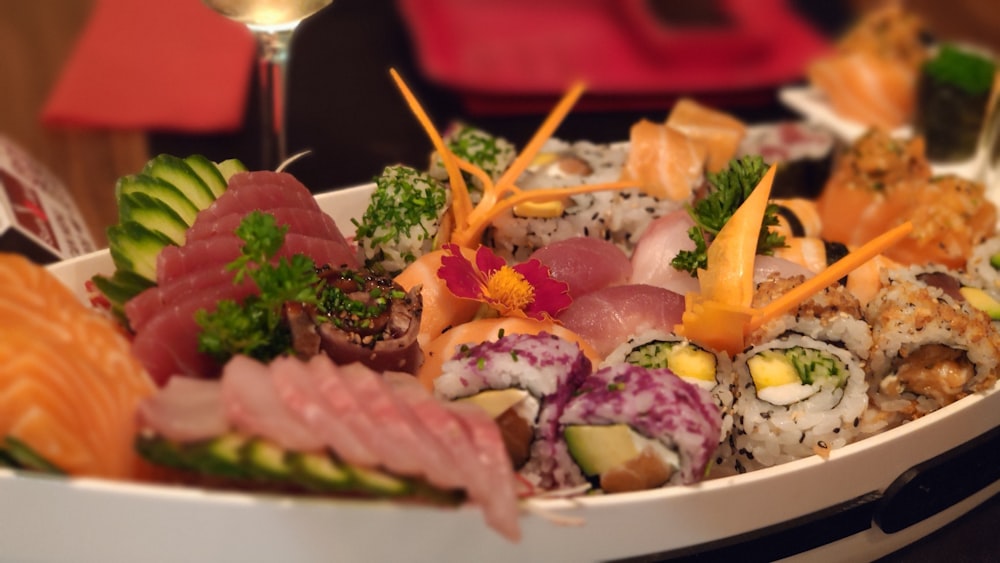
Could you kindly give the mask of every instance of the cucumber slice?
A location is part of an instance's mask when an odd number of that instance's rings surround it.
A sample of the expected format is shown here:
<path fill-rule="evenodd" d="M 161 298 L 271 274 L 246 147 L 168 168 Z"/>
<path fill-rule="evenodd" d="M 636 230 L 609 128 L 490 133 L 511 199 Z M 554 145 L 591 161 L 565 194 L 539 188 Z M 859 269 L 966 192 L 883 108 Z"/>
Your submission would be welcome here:
<path fill-rule="evenodd" d="M 212 161 L 201 155 L 192 155 L 185 158 L 184 161 L 201 179 L 208 187 L 216 199 L 224 192 L 227 186 L 227 180 L 219 169 Z"/>
<path fill-rule="evenodd" d="M 160 251 L 165 247 L 173 244 L 167 237 L 138 223 L 132 222 L 127 222 L 108 228 L 107 235 L 111 257 L 117 269 L 130 271 L 153 283 L 156 283 L 157 258 Z"/>
<path fill-rule="evenodd" d="M 222 175 L 225 179 L 227 183 L 234 174 L 241 172 L 246 172 L 248 169 L 242 162 L 237 159 L 229 159 L 216 163 L 216 165 Z"/>
<path fill-rule="evenodd" d="M 4 441 L 3 450 L 9 458 L 13 460 L 18 467 L 22 468 L 52 474 L 61 475 L 65 472 L 43 457 L 27 444 L 11 436 L 7 436 Z"/>
<path fill-rule="evenodd" d="M 136 437 L 134 444 L 135 449 L 140 456 L 154 464 L 181 470 L 192 470 L 194 466 L 186 451 L 180 445 L 157 435 L 141 434 Z"/>
<path fill-rule="evenodd" d="M 293 452 L 288 455 L 288 464 L 291 468 L 293 479 L 302 486 L 308 489 L 319 491 L 338 491 L 348 489 L 352 482 L 352 478 L 350 472 L 336 461 L 330 455 L 315 453 L 303 453 Z"/>
<path fill-rule="evenodd" d="M 161 179 L 143 174 L 125 176 L 119 179 L 116 185 L 116 197 L 119 201 L 126 194 L 141 192 L 153 198 L 160 200 L 176 212 L 189 227 L 193 223 L 200 209 L 177 187 L 172 184 Z"/>
<path fill-rule="evenodd" d="M 241 452 L 247 470 L 253 476 L 267 480 L 285 481 L 291 479 L 292 469 L 287 461 L 286 451 L 278 445 L 265 439 L 255 438 L 246 443 Z"/>
<path fill-rule="evenodd" d="M 143 173 L 163 180 L 177 187 L 199 210 L 207 207 L 214 201 L 216 197 L 211 189 L 191 167 L 181 158 L 166 154 L 161 154 L 148 161 L 144 169 Z"/>
<path fill-rule="evenodd" d="M 188 226 L 176 211 L 161 200 L 154 198 L 144 192 L 125 193 L 118 199 L 119 207 L 120 223 L 135 222 L 162 234 L 179 246 L 184 244 Z"/>
<path fill-rule="evenodd" d="M 399 496 L 408 494 L 411 490 L 411 484 L 405 480 L 376 469 L 353 467 L 349 468 L 357 489 L 379 496 Z"/>
<path fill-rule="evenodd" d="M 228 433 L 209 440 L 190 445 L 185 447 L 186 455 L 191 461 L 191 469 L 209 475 L 233 478 L 244 478 L 248 476 L 249 472 L 244 462 L 244 449 L 250 440 L 246 437 L 235 433 Z"/>

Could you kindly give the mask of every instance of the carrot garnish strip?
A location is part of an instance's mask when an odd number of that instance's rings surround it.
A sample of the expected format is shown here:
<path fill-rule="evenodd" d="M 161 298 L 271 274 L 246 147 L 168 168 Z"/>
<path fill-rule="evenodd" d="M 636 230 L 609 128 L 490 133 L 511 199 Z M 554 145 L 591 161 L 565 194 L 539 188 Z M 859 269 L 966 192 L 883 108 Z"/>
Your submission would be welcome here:
<path fill-rule="evenodd" d="M 707 299 L 734 306 L 749 307 L 753 297 L 753 273 L 759 234 L 766 210 L 777 167 L 772 165 L 748 197 L 733 214 L 707 248 L 707 269 L 698 272 L 700 293 Z"/>
<path fill-rule="evenodd" d="M 523 149 L 495 184 L 492 190 L 484 191 L 482 198 L 470 215 L 466 225 L 457 225 L 456 234 L 459 239 L 453 241 L 462 245 L 458 240 L 468 241 L 476 240 L 476 233 L 482 233 L 488 224 L 484 217 L 492 214 L 492 208 L 513 191 L 517 191 L 513 184 L 528 167 L 544 144 L 552 135 L 584 92 L 585 86 L 581 83 L 575 83 L 559 101 Z"/>
<path fill-rule="evenodd" d="M 758 240 L 777 167 L 772 165 L 749 196 L 731 216 L 707 249 L 707 268 L 698 272 L 700 291 L 686 295 L 686 304 L 681 323 L 675 329 L 679 334 L 696 343 L 711 349 L 724 351 L 733 355 L 743 350 L 745 339 L 744 328 L 753 316 L 754 310 L 749 307 L 753 297 L 753 274 Z"/>
<path fill-rule="evenodd" d="M 762 308 L 757 310 L 747 326 L 749 332 L 755 330 L 768 321 L 792 309 L 816 293 L 824 289 L 882 252 L 909 234 L 913 228 L 912 223 L 908 221 L 871 240 L 828 267 L 820 273 L 794 288 Z"/>
<path fill-rule="evenodd" d="M 456 230 L 462 227 L 467 220 L 472 210 L 471 200 L 465 182 L 458 165 L 456 156 L 448 149 L 446 144 L 415 96 L 395 69 L 390 69 L 390 73 L 411 110 L 425 131 L 441 158 L 448 174 L 452 192 L 452 210 L 456 225 Z"/>

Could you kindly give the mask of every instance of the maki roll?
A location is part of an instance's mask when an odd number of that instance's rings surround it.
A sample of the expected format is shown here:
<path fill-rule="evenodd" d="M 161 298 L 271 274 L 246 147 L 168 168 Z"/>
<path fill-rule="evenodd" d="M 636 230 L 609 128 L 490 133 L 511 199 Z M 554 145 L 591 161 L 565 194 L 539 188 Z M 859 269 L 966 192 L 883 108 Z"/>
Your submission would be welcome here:
<path fill-rule="evenodd" d="M 651 329 L 631 338 L 608 355 L 602 367 L 607 367 L 625 363 L 651 369 L 668 369 L 684 381 L 701 388 L 710 393 L 719 409 L 720 417 L 720 444 L 727 441 L 733 425 L 734 381 L 731 360 L 726 354 L 705 349 L 675 334 Z"/>
<path fill-rule="evenodd" d="M 772 341 L 754 346 L 734 358 L 737 383 L 733 437 L 734 458 L 730 460 L 737 472 L 772 466 L 815 454 L 826 455 L 830 450 L 850 443 L 857 435 L 868 404 L 866 374 L 859 359 L 846 349 L 808 336 L 789 334 Z"/>
<path fill-rule="evenodd" d="M 579 485 L 584 482 L 582 476 L 572 465 L 558 461 L 566 457 L 565 447 L 558 438 L 558 420 L 566 403 L 578 385 L 592 370 L 592 364 L 577 344 L 545 332 L 536 335 L 520 334 L 506 335 L 495 341 L 464 347 L 442 366 L 442 374 L 434 380 L 434 391 L 437 396 L 447 400 L 471 402 L 485 409 L 499 424 L 512 463 L 530 483 L 545 490 Z"/>
<path fill-rule="evenodd" d="M 995 71 L 995 62 L 989 58 L 952 44 L 943 44 L 935 55 L 923 64 L 917 86 L 917 110 L 915 124 L 916 131 L 925 137 L 927 145 L 927 155 L 932 161 L 949 162 L 971 158 L 976 151 L 987 112 Z"/>
<path fill-rule="evenodd" d="M 453 154 L 460 159 L 478 167 L 494 182 L 498 180 L 504 172 L 516 158 L 516 147 L 505 138 L 493 135 L 483 130 L 465 123 L 456 122 L 449 127 L 442 139 Z M 433 178 L 443 183 L 449 180 L 448 173 L 439 154 L 435 151 L 431 156 L 428 172 Z M 483 181 L 466 172 L 463 172 L 464 179 L 471 189 L 470 196 L 475 204 L 482 195 Z"/>
<path fill-rule="evenodd" d="M 748 345 L 760 345 L 790 334 L 804 335 L 820 341 L 834 344 L 847 350 L 859 360 L 867 360 L 872 344 L 871 330 L 864 316 L 864 311 L 858 298 L 843 285 L 835 285 L 825 288 L 800 304 L 795 310 L 769 321 L 749 336 Z M 805 281 L 805 277 L 801 275 L 783 277 L 773 274 L 757 285 L 752 305 L 759 308 L 767 305 Z"/>
<path fill-rule="evenodd" d="M 378 275 L 366 270 L 323 267 L 318 272 L 322 282 L 319 291 L 319 302 L 316 306 L 292 302 L 285 303 L 283 313 L 291 334 L 292 347 L 298 356 L 308 358 L 323 352 L 339 364 L 361 363 L 373 369 L 416 373 L 424 358 L 418 340 L 422 303 L 418 287 L 407 292 L 390 278 Z"/>
<path fill-rule="evenodd" d="M 649 369 L 629 364 L 621 364 L 597 370 L 584 381 L 568 404 L 559 420 L 561 432 L 573 463 L 603 492 L 615 493 L 694 483 L 702 479 L 718 444 L 720 419 L 717 406 L 707 391 L 683 381 L 668 369 Z"/>
<path fill-rule="evenodd" d="M 867 306 L 866 317 L 872 328 L 873 346 L 870 363 L 872 400 L 885 427 L 915 419 L 970 394 L 989 389 L 995 384 L 1000 363 L 1000 340 L 989 316 L 964 299 L 961 288 L 967 285 L 962 274 L 940 266 L 912 267 L 892 270 L 886 273 L 883 287 Z"/>

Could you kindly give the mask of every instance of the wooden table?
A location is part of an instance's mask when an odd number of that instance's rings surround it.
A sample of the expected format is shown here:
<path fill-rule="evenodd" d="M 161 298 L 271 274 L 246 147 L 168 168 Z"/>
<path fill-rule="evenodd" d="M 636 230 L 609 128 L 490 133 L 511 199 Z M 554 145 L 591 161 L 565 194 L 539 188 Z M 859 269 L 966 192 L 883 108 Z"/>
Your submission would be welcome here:
<path fill-rule="evenodd" d="M 117 212 L 113 196 L 114 184 L 118 177 L 139 170 L 148 158 L 147 132 L 139 131 L 45 129 L 38 118 L 42 107 L 85 22 L 94 0 L 69 0 L 49 1 L 0 0 L 0 132 L 18 143 L 67 184 L 99 246 L 107 244 L 103 229 L 115 221 Z"/>

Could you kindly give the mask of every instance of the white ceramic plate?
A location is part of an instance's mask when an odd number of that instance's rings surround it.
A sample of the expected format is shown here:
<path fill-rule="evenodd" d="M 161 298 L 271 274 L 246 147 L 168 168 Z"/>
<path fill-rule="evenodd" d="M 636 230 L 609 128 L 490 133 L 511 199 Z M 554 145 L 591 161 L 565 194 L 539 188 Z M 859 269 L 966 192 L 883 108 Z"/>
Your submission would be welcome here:
<path fill-rule="evenodd" d="M 992 481 L 953 505 L 897 533 L 886 534 L 870 521 L 879 508 L 874 501 L 906 470 L 1000 426 L 1000 389 L 966 398 L 914 422 L 832 452 L 828 460 L 816 456 L 769 469 L 684 487 L 570 500 L 531 501 L 522 520 L 523 540 L 514 545 L 486 526 L 475 508 L 441 508 L 372 501 L 309 499 L 246 493 L 223 493 L 190 488 L 126 484 L 90 479 L 63 479 L 0 470 L 0 561 L 64 562 L 291 561 L 591 561 L 659 554 L 658 560 L 693 546 L 776 534 L 820 529 L 809 522 L 815 513 L 846 514 L 861 505 L 860 526 L 846 537 L 823 546 L 811 546 L 798 558 L 871 559 L 896 550 L 960 516 L 1000 490 L 1000 481 Z M 318 195 L 319 202 L 344 231 L 352 231 L 351 219 L 363 211 L 371 185 Z M 82 296 L 83 282 L 96 272 L 110 273 L 113 264 L 105 250 L 51 266 L 51 271 Z"/>

